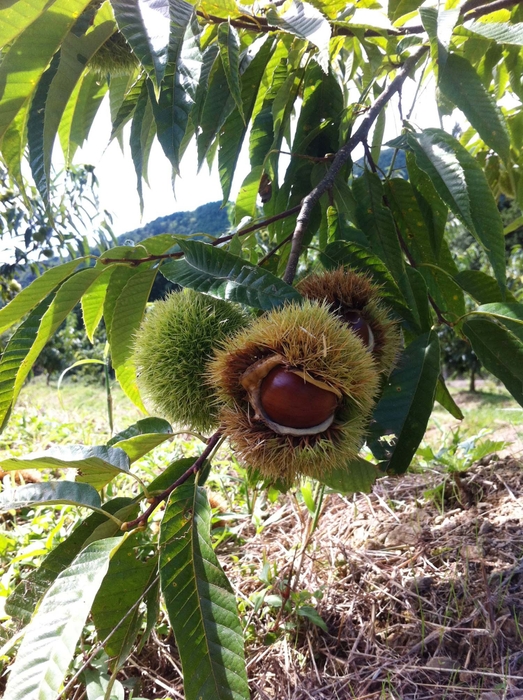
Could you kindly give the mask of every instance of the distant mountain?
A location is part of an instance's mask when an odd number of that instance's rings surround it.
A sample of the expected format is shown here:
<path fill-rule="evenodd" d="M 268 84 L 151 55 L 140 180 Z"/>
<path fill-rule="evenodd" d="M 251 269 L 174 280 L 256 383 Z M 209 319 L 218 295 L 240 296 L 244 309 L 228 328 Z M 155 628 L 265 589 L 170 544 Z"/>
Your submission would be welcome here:
<path fill-rule="evenodd" d="M 181 234 L 206 233 L 215 236 L 222 234 L 229 228 L 230 224 L 228 212 L 229 206 L 221 208 L 221 202 L 212 202 L 203 205 L 192 211 L 176 212 L 170 215 L 158 218 L 141 227 L 121 235 L 117 238 L 119 245 L 128 244 L 130 240 L 135 244 L 148 237 L 164 233 Z"/>

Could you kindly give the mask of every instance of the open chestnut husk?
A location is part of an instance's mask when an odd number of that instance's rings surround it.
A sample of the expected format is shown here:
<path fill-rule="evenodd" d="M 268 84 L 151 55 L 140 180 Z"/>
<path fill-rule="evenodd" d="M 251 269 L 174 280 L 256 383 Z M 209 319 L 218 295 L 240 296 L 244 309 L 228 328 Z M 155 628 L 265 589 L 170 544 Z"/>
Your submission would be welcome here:
<path fill-rule="evenodd" d="M 210 381 L 224 406 L 220 414 L 221 423 L 240 461 L 246 466 L 257 470 L 265 477 L 280 479 L 290 484 L 298 473 L 318 477 L 336 467 L 344 465 L 359 452 L 370 412 L 374 404 L 379 381 L 375 362 L 358 337 L 338 318 L 330 312 L 328 305 L 306 300 L 302 305 L 290 304 L 265 314 L 228 340 L 227 347 L 217 351 L 209 366 Z"/>
<path fill-rule="evenodd" d="M 377 364 L 379 372 L 388 375 L 397 361 L 401 344 L 401 336 L 398 322 L 392 318 L 391 312 L 381 300 L 379 287 L 373 284 L 369 275 L 341 267 L 335 270 L 310 275 L 299 282 L 297 289 L 306 298 L 324 302 L 329 305 L 330 311 L 346 324 L 372 355 Z"/>

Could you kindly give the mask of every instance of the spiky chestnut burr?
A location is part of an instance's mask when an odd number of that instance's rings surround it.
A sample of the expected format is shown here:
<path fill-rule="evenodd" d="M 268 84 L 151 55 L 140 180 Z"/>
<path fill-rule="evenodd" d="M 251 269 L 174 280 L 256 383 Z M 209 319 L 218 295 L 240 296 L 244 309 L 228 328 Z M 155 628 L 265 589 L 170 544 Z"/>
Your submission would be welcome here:
<path fill-rule="evenodd" d="M 228 336 L 236 332 L 247 324 L 247 318 L 240 308 L 227 302 L 186 289 L 172 294 L 162 301 L 158 301 L 146 315 L 136 336 L 134 346 L 134 361 L 137 367 L 138 385 L 144 399 L 158 413 L 173 422 L 192 429 L 204 432 L 216 427 L 219 408 L 215 392 L 205 380 L 208 359 L 212 357 L 213 351 L 227 340 Z"/>
<path fill-rule="evenodd" d="M 401 340 L 399 325 L 391 316 L 390 312 L 380 299 L 379 288 L 371 282 L 370 276 L 341 267 L 333 271 L 310 275 L 297 284 L 297 289 L 304 297 L 326 302 L 331 311 L 347 324 L 372 354 L 377 363 L 380 373 L 388 375 L 396 362 L 400 350 Z"/>
<path fill-rule="evenodd" d="M 227 341 L 227 347 L 217 351 L 214 359 L 209 365 L 209 379 L 223 405 L 220 415 L 222 427 L 242 464 L 259 471 L 263 476 L 291 483 L 299 473 L 318 477 L 336 467 L 342 467 L 360 451 L 369 414 L 373 406 L 379 380 L 375 362 L 358 337 L 339 319 L 330 312 L 328 305 L 306 300 L 302 305 L 291 304 L 265 314 Z"/>
<path fill-rule="evenodd" d="M 138 68 L 139 62 L 123 35 L 120 31 L 116 31 L 102 44 L 98 50 L 91 58 L 88 64 L 89 69 L 104 79 L 107 75 L 113 77 L 129 76 Z"/>

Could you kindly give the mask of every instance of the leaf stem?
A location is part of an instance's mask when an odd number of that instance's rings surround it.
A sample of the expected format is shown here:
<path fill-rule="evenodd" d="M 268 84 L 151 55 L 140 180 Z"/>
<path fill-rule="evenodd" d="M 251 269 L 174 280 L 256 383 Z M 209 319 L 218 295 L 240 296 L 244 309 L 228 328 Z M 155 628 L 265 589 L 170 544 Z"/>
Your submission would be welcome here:
<path fill-rule="evenodd" d="M 126 522 L 121 525 L 121 530 L 127 531 L 146 524 L 150 516 L 161 502 L 167 499 L 176 488 L 184 483 L 193 475 L 197 474 L 206 460 L 213 451 L 222 437 L 223 433 L 222 429 L 218 429 L 209 439 L 206 448 L 189 469 L 186 470 L 173 484 L 156 496 L 152 498 L 151 503 L 144 513 L 134 520 Z"/>
<path fill-rule="evenodd" d="M 353 150 L 361 143 L 365 142 L 372 126 L 382 110 L 390 100 L 401 88 L 406 79 L 419 60 L 428 50 L 428 46 L 423 46 L 406 60 L 394 79 L 378 98 L 369 110 L 355 133 L 349 138 L 347 142 L 337 153 L 326 175 L 310 193 L 303 199 L 293 235 L 291 250 L 283 279 L 289 284 L 293 283 L 302 249 L 302 241 L 314 207 L 324 192 L 331 188 L 334 184 L 335 178 L 343 166 L 349 159 Z"/>

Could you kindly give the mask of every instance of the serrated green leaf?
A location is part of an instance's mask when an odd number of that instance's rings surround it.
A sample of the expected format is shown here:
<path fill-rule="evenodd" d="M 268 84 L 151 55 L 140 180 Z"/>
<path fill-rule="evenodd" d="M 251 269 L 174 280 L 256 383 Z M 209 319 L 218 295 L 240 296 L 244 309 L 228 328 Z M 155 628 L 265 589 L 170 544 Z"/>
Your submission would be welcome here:
<path fill-rule="evenodd" d="M 425 222 L 431 243 L 432 249 L 435 257 L 439 262 L 441 249 L 444 242 L 444 236 L 448 215 L 448 208 L 438 194 L 427 174 L 418 167 L 414 154 L 410 152 L 406 152 L 406 159 L 409 178 L 416 200 L 419 209 Z"/>
<path fill-rule="evenodd" d="M 478 304 L 483 304 L 503 301 L 503 296 L 497 283 L 493 278 L 484 272 L 479 270 L 463 270 L 454 276 L 455 281 L 459 284 L 461 288 L 471 296 Z M 515 298 L 508 289 L 505 296 L 507 302 L 515 301 Z"/>
<path fill-rule="evenodd" d="M 298 37 L 308 40 L 318 48 L 319 52 L 316 58 L 326 74 L 328 69 L 329 54 L 328 50 L 331 36 L 331 28 L 329 23 L 319 10 L 309 3 L 298 0 L 293 0 L 289 3 L 285 3 L 282 14 L 278 13 L 277 9 L 270 7 L 267 13 L 267 19 L 270 25 L 280 27 Z"/>
<path fill-rule="evenodd" d="M 33 619 L 27 628 L 9 677 L 3 700 L 55 700 L 59 693 L 96 593 L 107 571 L 111 555 L 121 543 L 121 539 L 111 538 L 90 545 L 76 557 L 72 564 L 58 576 L 44 597 Z"/>
<path fill-rule="evenodd" d="M 503 382 L 505 386 L 519 404 L 523 406 L 523 344 L 519 338 L 492 317 L 478 315 L 470 317 L 466 320 L 462 327 L 463 332 L 470 341 L 472 348 L 485 368 Z"/>
<path fill-rule="evenodd" d="M 87 447 L 79 445 L 64 445 L 40 452 L 30 454 L 24 457 L 14 457 L 0 461 L 0 465 L 7 471 L 22 469 L 60 469 L 73 468 L 77 469 L 76 483 L 88 483 L 98 490 L 102 488 L 119 474 L 129 472 L 129 459 L 123 450 L 103 446 Z"/>
<path fill-rule="evenodd" d="M 236 200 L 235 209 L 235 224 L 238 225 L 244 217 L 249 217 L 254 218 L 256 214 L 257 199 L 261 178 L 264 171 L 263 166 L 259 165 L 253 168 L 244 179 Z"/>
<path fill-rule="evenodd" d="M 124 126 L 129 120 L 134 112 L 143 87 L 146 81 L 145 75 L 140 75 L 132 85 L 126 94 L 117 112 L 112 121 L 112 129 L 110 139 L 111 140 L 119 136 Z"/>
<path fill-rule="evenodd" d="M 453 279 L 452 275 L 456 273 L 457 269 L 448 251 L 446 244 L 441 242 L 439 248 L 440 255 L 436 258 L 434 251 L 430 233 L 425 223 L 425 219 L 419 207 L 414 188 L 410 183 L 402 179 L 394 178 L 385 184 L 385 191 L 397 225 L 401 233 L 402 237 L 427 285 L 428 291 L 442 313 L 451 315 L 449 320 L 453 321 L 465 314 L 465 306 L 463 292 Z M 448 260 L 444 259 L 447 252 Z"/>
<path fill-rule="evenodd" d="M 179 459 L 172 462 L 166 467 L 164 471 L 160 474 L 147 486 L 150 493 L 161 492 L 170 486 L 192 466 L 197 458 L 189 457 Z M 204 482 L 206 477 L 205 475 L 211 465 L 207 461 L 205 465 L 198 474 L 198 482 L 201 486 Z M 194 475 L 188 478 L 188 483 L 194 483 Z"/>
<path fill-rule="evenodd" d="M 233 592 L 213 550 L 210 537 L 211 512 L 204 489 L 186 483 L 173 492 L 166 509 L 160 531 L 160 576 L 162 591 L 182 662 L 186 700 L 247 700 L 250 696 L 245 668 L 243 636 Z"/>
<path fill-rule="evenodd" d="M 241 15 L 241 11 L 238 6 L 235 0 L 201 0 L 200 6 L 203 11 L 211 15 L 224 18 L 233 17 L 237 17 Z"/>
<path fill-rule="evenodd" d="M 151 417 L 140 420 L 123 431 L 114 436 L 107 444 L 108 447 L 117 447 L 126 453 L 131 463 L 137 460 L 163 442 L 171 438 L 173 434 L 171 425 L 165 419 Z"/>
<path fill-rule="evenodd" d="M 86 258 L 80 258 L 61 265 L 58 265 L 47 270 L 39 277 L 34 280 L 29 286 L 24 289 L 10 302 L 0 310 L 0 333 L 4 332 L 8 328 L 18 321 L 27 313 L 33 309 L 51 292 L 62 282 L 69 277 L 80 264 L 86 260 Z"/>
<path fill-rule="evenodd" d="M 42 317 L 35 340 L 33 344 L 21 362 L 16 377 L 13 387 L 13 402 L 16 400 L 23 384 L 32 367 L 34 362 L 49 339 L 59 327 L 63 321 L 72 310 L 83 294 L 104 270 L 97 268 L 88 268 L 78 272 L 65 281 L 59 289 L 51 304 Z"/>
<path fill-rule="evenodd" d="M 0 140 L 21 109 L 26 119 L 28 104 L 39 80 L 56 51 L 78 17 L 88 4 L 90 0 L 55 0 L 51 8 L 41 14 L 16 38 L 2 58 L 0 65 L 0 83 L 3 87 L 0 109 Z"/>
<path fill-rule="evenodd" d="M 110 3 L 106 1 L 95 15 L 93 22 L 84 34 L 78 35 L 74 32 L 70 32 L 65 38 L 60 47 L 60 59 L 57 72 L 53 79 L 45 101 L 45 110 L 44 127 L 39 140 L 33 143 L 31 158 L 41 159 L 43 168 L 42 176 L 37 182 L 44 197 L 47 197 L 47 185 L 50 179 L 51 159 L 54 143 L 63 114 L 76 85 L 84 72 L 86 64 L 114 32 L 116 28 Z"/>
<path fill-rule="evenodd" d="M 130 535 L 111 559 L 107 573 L 94 599 L 91 612 L 99 640 L 104 641 L 109 634 L 113 632 L 103 647 L 110 657 L 120 657 L 123 648 L 130 645 L 136 637 L 137 632 L 136 623 L 139 613 L 138 605 L 131 614 L 127 614 L 140 599 L 154 577 L 157 567 L 157 557 L 150 557 L 145 563 L 136 557 L 135 548 L 137 544 L 136 536 Z"/>
<path fill-rule="evenodd" d="M 461 287 L 454 281 L 452 276 L 445 270 L 437 266 L 433 266 L 429 264 L 421 264 L 418 269 L 425 280 L 430 295 L 440 310 L 449 322 L 454 322 L 465 313 L 465 307 L 464 296 Z"/>
<path fill-rule="evenodd" d="M 28 624 L 39 601 L 59 574 L 70 565 L 73 560 L 94 534 L 99 526 L 109 523 L 112 529 L 108 536 L 117 536 L 119 532 L 123 535 L 114 521 L 110 520 L 100 512 L 94 512 L 77 526 L 69 536 L 52 550 L 45 558 L 37 569 L 33 569 L 16 587 L 6 600 L 5 610 L 19 626 Z M 129 498 L 121 497 L 112 500 L 103 505 L 101 509 L 113 514 L 117 514 L 126 506 L 131 506 L 137 513 L 139 506 Z"/>
<path fill-rule="evenodd" d="M 185 254 L 185 259 L 164 264 L 160 269 L 166 278 L 183 286 L 221 298 L 262 309 L 270 309 L 289 301 L 299 302 L 302 298 L 295 289 L 267 271 L 248 263 L 242 259 L 214 246 L 198 242 L 179 239 L 178 243 Z"/>
<path fill-rule="evenodd" d="M 269 37 L 264 42 L 244 72 L 242 78 L 243 87 L 242 88 L 241 99 L 243 107 L 241 114 L 238 110 L 234 110 L 224 123 L 219 135 L 218 166 L 223 195 L 223 203 L 226 204 L 229 198 L 233 178 L 244 139 L 247 132 L 247 125 L 251 118 L 260 86 L 267 64 L 274 49 L 275 41 Z"/>
<path fill-rule="evenodd" d="M 131 155 L 134 166 L 137 179 L 137 188 L 140 204 L 140 211 L 143 215 L 143 209 L 144 205 L 143 201 L 142 180 L 144 176 L 144 153 L 149 135 L 149 131 L 153 113 L 149 98 L 148 80 L 143 85 L 133 115 L 130 138 Z"/>
<path fill-rule="evenodd" d="M 70 166 L 72 162 L 77 149 L 82 146 L 89 134 L 93 122 L 102 101 L 108 89 L 108 82 L 100 81 L 94 72 L 86 72 L 81 77 L 74 89 L 64 111 L 58 130 L 59 139 L 64 155 L 66 166 Z"/>
<path fill-rule="evenodd" d="M 505 290 L 505 260 L 503 226 L 497 206 L 483 172 L 475 160 L 460 143 L 450 135 L 439 129 L 428 129 L 420 133 L 408 135 L 408 143 L 414 151 L 418 166 L 427 173 L 440 196 L 485 249 L 501 289 Z"/>
<path fill-rule="evenodd" d="M 448 9 L 429 7 L 422 7 L 419 11 L 424 27 L 428 34 L 430 43 L 432 59 L 434 63 L 434 68 L 436 75 L 445 68 L 448 57 L 448 49 L 453 31 L 454 27 L 459 19 L 460 11 L 457 7 Z"/>
<path fill-rule="evenodd" d="M 0 141 L 2 157 L 9 172 L 14 179 L 18 181 L 22 181 L 22 159 L 26 143 L 25 144 L 27 110 L 23 109 L 18 112 L 8 127 L 3 137 Z"/>
<path fill-rule="evenodd" d="M 158 138 L 165 154 L 172 164 L 174 171 L 178 171 L 181 148 L 189 121 L 189 116 L 193 108 L 202 62 L 198 39 L 199 27 L 196 21 L 193 4 L 184 0 L 171 0 L 171 12 L 170 64 L 166 72 L 158 100 L 150 90 L 150 97 L 156 124 Z"/>
<path fill-rule="evenodd" d="M 32 99 L 27 122 L 27 142 L 29 153 L 29 163 L 34 181 L 40 194 L 44 201 L 48 201 L 48 174 L 45 169 L 44 154 L 45 108 L 51 86 L 59 68 L 60 60 L 60 52 L 57 52 L 53 57 L 49 66 L 42 76 L 39 82 Z"/>
<path fill-rule="evenodd" d="M 501 44 L 510 44 L 523 46 L 523 23 L 495 22 L 469 21 L 462 25 L 474 33 Z"/>
<path fill-rule="evenodd" d="M 237 30 L 231 25 L 230 21 L 221 23 L 218 27 L 218 44 L 220 56 L 229 88 L 232 97 L 241 116 L 244 121 L 241 84 L 241 80 L 239 71 L 240 63 L 240 41 Z"/>
<path fill-rule="evenodd" d="M 423 2 L 423 0 L 390 0 L 388 4 L 388 13 L 389 17 L 393 22 L 406 15 L 417 10 Z"/>
<path fill-rule="evenodd" d="M 445 382 L 441 376 L 438 379 L 435 396 L 435 400 L 447 410 L 450 415 L 459 420 L 463 420 L 464 416 L 461 410 L 451 395 Z"/>
<path fill-rule="evenodd" d="M 215 61 L 210 73 L 207 94 L 203 106 L 199 125 L 200 131 L 197 138 L 198 156 L 198 168 L 200 168 L 211 151 L 212 146 L 221 128 L 234 108 L 234 101 L 230 93 L 222 61 Z"/>
<path fill-rule="evenodd" d="M 444 70 L 440 72 L 439 88 L 465 115 L 469 122 L 477 131 L 479 135 L 488 146 L 498 153 L 505 163 L 509 163 L 510 155 L 510 140 L 508 130 L 501 112 L 492 98 L 485 88 L 479 76 L 469 62 L 464 58 L 456 54 L 450 54 Z"/>
<path fill-rule="evenodd" d="M 116 303 L 126 285 L 135 275 L 139 273 L 139 268 L 132 268 L 125 266 L 116 266 L 109 282 L 104 300 L 103 313 L 105 324 L 108 342 L 111 343 L 111 330 L 113 317 Z"/>
<path fill-rule="evenodd" d="M 366 170 L 363 175 L 355 180 L 353 184 L 353 192 L 356 202 L 356 219 L 358 226 L 366 235 L 372 250 L 386 265 L 401 291 L 410 308 L 416 308 L 406 273 L 401 249 L 396 232 L 395 225 L 390 210 L 383 205 L 383 186 L 377 175 Z"/>
<path fill-rule="evenodd" d="M 2 21 L 0 25 L 0 46 L 5 46 L 10 43 L 15 39 L 33 22 L 42 14 L 46 6 L 35 0 L 20 0 L 7 6 L 2 7 Z"/>
<path fill-rule="evenodd" d="M 523 326 L 523 304 L 516 302 L 510 303 L 486 303 L 476 308 L 473 313 L 476 314 L 481 314 L 493 317 L 505 324 L 508 323 L 512 326 Z"/>
<path fill-rule="evenodd" d="M 122 390 L 135 406 L 144 414 L 147 412 L 143 404 L 137 384 L 136 368 L 133 359 L 129 358 L 118 366 L 115 370 L 116 378 Z"/>
<path fill-rule="evenodd" d="M 377 459 L 384 460 L 380 467 L 394 473 L 403 473 L 408 467 L 423 437 L 433 406 L 440 369 L 439 341 L 436 333 L 432 331 L 420 336 L 407 347 L 402 356 L 398 366 L 391 375 L 373 415 L 382 437 L 369 443 Z"/>
<path fill-rule="evenodd" d="M 123 288 L 115 304 L 112 319 L 110 336 L 112 363 L 115 369 L 124 364 L 132 355 L 133 337 L 142 319 L 143 315 L 156 274 L 157 269 L 142 269 L 135 275 L 130 278 Z"/>
<path fill-rule="evenodd" d="M 379 473 L 376 467 L 376 465 L 360 457 L 359 456 L 347 463 L 345 467 L 333 470 L 323 475 L 319 481 L 335 491 L 346 494 L 349 493 L 370 493 Z"/>
<path fill-rule="evenodd" d="M 82 315 L 86 333 L 92 344 L 94 341 L 94 334 L 102 317 L 105 297 L 110 280 L 115 268 L 108 268 L 96 279 L 81 299 Z"/>
<path fill-rule="evenodd" d="M 20 369 L 21 364 L 28 354 L 37 336 L 42 319 L 52 301 L 52 297 L 50 296 L 37 306 L 17 329 L 5 347 L 0 364 L 0 427 L 2 431 L 7 422 L 14 400 L 14 389 L 17 375 Z"/>
<path fill-rule="evenodd" d="M 265 159 L 271 148 L 274 138 L 272 107 L 269 105 L 259 111 L 252 124 L 249 140 L 249 150 L 251 167 L 254 169 L 263 166 Z"/>
<path fill-rule="evenodd" d="M 386 122 L 386 111 L 387 110 L 383 109 L 378 116 L 377 121 L 376 119 L 375 127 L 373 131 L 371 147 L 371 156 L 375 162 L 379 161 L 383 140 L 384 131 Z"/>
<path fill-rule="evenodd" d="M 112 363 L 118 381 L 123 390 L 133 403 L 141 410 L 145 412 L 136 383 L 136 369 L 132 360 L 133 340 L 135 333 L 141 322 L 154 280 L 158 269 L 145 268 L 140 270 L 127 281 L 113 307 L 111 329 L 109 338 Z"/>
<path fill-rule="evenodd" d="M 406 270 L 416 305 L 416 309 L 419 320 L 420 328 L 421 332 L 426 332 L 430 330 L 433 324 L 429 303 L 428 292 L 427 285 L 423 276 L 417 269 L 407 265 Z"/>
<path fill-rule="evenodd" d="M 131 0 L 110 0 L 120 30 L 145 69 L 158 87 L 161 83 L 167 66 L 170 31 L 170 16 L 168 0 L 157 0 L 153 3 L 138 3 Z"/>
<path fill-rule="evenodd" d="M 20 508 L 49 505 L 66 504 L 97 509 L 101 507 L 100 496 L 92 486 L 88 484 L 65 481 L 47 481 L 47 482 L 27 484 L 11 490 L 7 490 L 0 493 L 0 510 L 5 511 Z"/>

